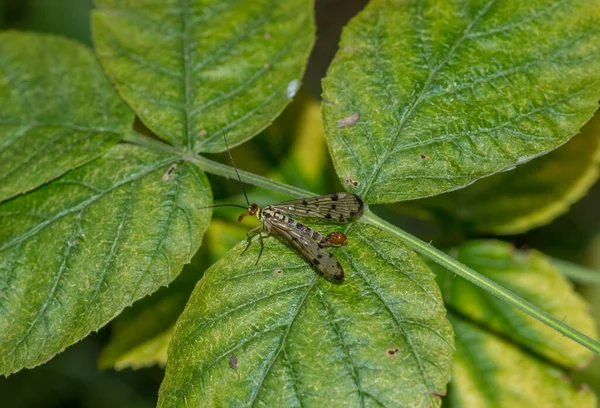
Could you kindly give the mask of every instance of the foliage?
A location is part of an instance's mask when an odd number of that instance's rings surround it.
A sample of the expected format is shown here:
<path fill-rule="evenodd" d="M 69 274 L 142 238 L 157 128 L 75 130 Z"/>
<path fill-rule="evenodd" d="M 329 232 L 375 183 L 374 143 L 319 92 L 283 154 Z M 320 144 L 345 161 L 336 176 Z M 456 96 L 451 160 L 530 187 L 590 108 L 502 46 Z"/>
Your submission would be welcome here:
<path fill-rule="evenodd" d="M 517 250 L 506 242 L 465 240 L 445 254 L 376 216 L 367 205 L 436 197 L 393 206 L 438 221 L 444 233 L 519 233 L 554 219 L 598 180 L 598 135 L 597 118 L 574 140 L 569 141 L 595 112 L 600 94 L 599 1 L 539 0 L 528 2 L 374 0 L 345 27 L 340 48 L 323 82 L 322 124 L 316 103 L 304 95 L 259 137 L 244 145 L 259 157 L 232 150 L 241 168 L 275 157 L 268 179 L 240 170 L 242 180 L 268 191 L 249 190 L 251 199 L 276 200 L 278 195 L 299 196 L 345 189 L 360 194 L 367 204 L 363 218 L 350 225 L 314 223 L 321 231 L 343 230 L 349 245 L 332 250 L 347 274 L 341 286 L 322 279 L 304 258 L 275 237 L 253 244 L 242 257 L 246 227 L 232 224 L 233 213 L 218 207 L 212 222 L 213 189 L 222 204 L 243 199 L 238 189 L 204 173 L 234 178 L 236 173 L 230 166 L 207 159 L 205 154 L 226 151 L 224 136 L 232 147 L 250 140 L 273 122 L 296 95 L 316 36 L 312 0 L 280 2 L 98 0 L 92 18 L 95 53 L 75 42 L 50 35 L 10 31 L 0 34 L 0 371 L 4 375 L 41 364 L 115 318 L 112 335 L 99 360 L 102 369 L 167 365 L 159 396 L 159 406 L 210 405 L 322 406 L 338 400 L 346 405 L 439 406 L 449 387 L 448 404 L 491 406 L 594 406 L 595 394 L 562 380 L 567 371 L 584 366 L 600 348 L 587 306 L 544 254 Z M 327 164 L 322 128 L 335 168 Z"/>

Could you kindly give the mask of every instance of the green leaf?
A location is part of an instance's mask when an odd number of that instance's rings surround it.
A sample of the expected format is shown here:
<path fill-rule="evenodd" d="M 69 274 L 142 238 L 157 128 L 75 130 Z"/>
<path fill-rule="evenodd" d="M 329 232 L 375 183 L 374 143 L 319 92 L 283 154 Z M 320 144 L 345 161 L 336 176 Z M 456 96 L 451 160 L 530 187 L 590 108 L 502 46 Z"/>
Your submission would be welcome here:
<path fill-rule="evenodd" d="M 446 319 L 438 288 L 431 273 L 415 254 L 393 237 L 378 229 L 361 223 L 351 227 L 348 233 L 349 245 L 334 251 L 346 271 L 346 280 L 340 285 L 333 284 L 318 276 L 312 267 L 292 249 L 275 238 L 266 238 L 264 252 L 259 262 L 255 265 L 260 248 L 257 242 L 240 258 L 245 243 L 241 243 L 219 262 L 209 269 L 194 291 L 175 329 L 169 352 L 166 375 L 159 394 L 159 406 L 202 405 L 209 406 L 256 405 L 273 406 L 325 406 L 333 401 L 342 401 L 349 406 L 355 404 L 392 406 L 405 405 L 438 407 L 450 374 L 450 362 L 453 350 L 452 330 Z"/>
<path fill-rule="evenodd" d="M 596 326 L 583 299 L 574 291 L 572 286 L 551 263 L 550 259 L 535 250 L 525 251 L 516 250 L 511 244 L 499 241 L 472 241 L 459 246 L 454 253 L 456 259 L 536 305 L 583 333 L 596 338 Z M 437 265 L 430 265 L 437 273 L 447 307 L 467 317 L 483 327 L 501 334 L 523 348 L 568 368 L 574 368 L 586 365 L 593 356 L 592 352 L 522 312 L 506 306 L 503 302 L 482 291 L 463 279 L 457 279 Z"/>
<path fill-rule="evenodd" d="M 600 2 L 596 0 L 541 0 L 522 2 L 435 0 L 424 1 L 374 0 L 344 29 L 340 48 L 323 83 L 324 93 L 323 115 L 329 148 L 341 180 L 370 203 L 386 203 L 425 197 L 466 186 L 476 180 L 510 168 L 554 149 L 569 140 L 592 115 L 600 97 L 600 53 L 597 46 L 600 41 L 600 17 L 597 12 Z"/>
<path fill-rule="evenodd" d="M 398 204 L 411 210 L 424 211 L 420 214 L 444 224 L 451 220 L 464 231 L 491 232 L 497 234 L 513 234 L 526 231 L 549 222 L 567 211 L 571 204 L 581 198 L 598 179 L 598 164 L 600 160 L 600 117 L 598 115 L 585 125 L 580 134 L 558 149 L 540 158 L 523 165 L 512 171 L 501 173 L 479 181 L 473 185 L 461 190 L 422 200 Z"/>
<path fill-rule="evenodd" d="M 577 390 L 569 382 L 565 373 L 555 366 L 527 353 L 505 339 L 487 331 L 451 313 L 450 318 L 456 334 L 456 351 L 449 396 L 447 401 L 450 408 L 468 407 L 489 408 L 537 407 L 556 408 L 592 408 L 596 406 L 596 398 L 592 391 L 586 388 Z"/>
<path fill-rule="evenodd" d="M 33 189 L 99 156 L 117 142 L 132 126 L 133 114 L 117 95 L 92 53 L 82 45 L 67 39 L 46 35 L 11 31 L 0 34 L 0 202 Z"/>
<path fill-rule="evenodd" d="M 130 145 L 117 145 L 103 156 L 35 191 L 0 205 L 0 350 L 0 373 L 9 374 L 22 368 L 36 366 L 105 324 L 133 302 L 173 280 L 197 250 L 210 219 L 210 209 L 199 209 L 211 203 L 211 195 L 206 178 L 193 166 L 178 157 L 155 153 Z"/>
<path fill-rule="evenodd" d="M 231 146 L 239 144 L 253 136 L 268 125 L 292 99 L 299 86 L 315 36 L 312 0 L 284 1 L 260 0 L 249 2 L 208 0 L 201 4 L 187 0 L 169 0 L 157 2 L 98 0 L 93 17 L 93 37 L 101 62 L 113 80 L 117 83 L 119 92 L 151 130 L 168 142 L 201 152 L 216 152 L 225 150 L 223 135 L 226 135 Z"/>
<path fill-rule="evenodd" d="M 146 341 L 136 345 L 135 347 L 121 355 L 110 367 L 113 367 L 117 370 L 122 370 L 126 368 L 130 368 L 136 370 L 141 368 L 145 368 L 157 365 L 162 368 L 166 365 L 168 348 L 171 339 L 173 327 L 172 327 L 151 337 Z M 108 366 L 103 367 L 108 369 Z"/>

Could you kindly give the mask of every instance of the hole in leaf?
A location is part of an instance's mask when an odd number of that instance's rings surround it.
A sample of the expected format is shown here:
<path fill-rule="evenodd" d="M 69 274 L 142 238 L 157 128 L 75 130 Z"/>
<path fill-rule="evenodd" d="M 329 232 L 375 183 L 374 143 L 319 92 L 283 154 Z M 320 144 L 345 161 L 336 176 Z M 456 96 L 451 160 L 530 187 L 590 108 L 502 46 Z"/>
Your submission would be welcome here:
<path fill-rule="evenodd" d="M 394 357 L 398 355 L 400 351 L 400 348 L 396 348 L 398 347 L 394 348 L 390 348 L 386 350 L 386 355 L 389 357 Z"/>

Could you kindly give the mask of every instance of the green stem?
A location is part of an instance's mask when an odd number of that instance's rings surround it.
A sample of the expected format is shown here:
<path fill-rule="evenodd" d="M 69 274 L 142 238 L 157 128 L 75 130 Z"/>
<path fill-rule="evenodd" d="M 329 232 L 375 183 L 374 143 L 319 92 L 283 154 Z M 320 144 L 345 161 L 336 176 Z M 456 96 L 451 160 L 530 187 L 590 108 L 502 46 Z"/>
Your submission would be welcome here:
<path fill-rule="evenodd" d="M 590 269 L 580 265 L 566 261 L 554 258 L 552 258 L 551 263 L 565 276 L 577 283 L 584 284 L 589 284 L 600 285 L 600 272 L 596 270 Z"/>
<path fill-rule="evenodd" d="M 146 147 L 152 150 L 181 155 L 184 152 L 179 148 L 166 143 L 158 139 L 143 135 L 133 131 L 124 135 L 121 140 L 124 142 L 130 143 Z"/>
<path fill-rule="evenodd" d="M 238 169 L 241 180 L 245 183 L 283 194 L 295 198 L 315 196 L 316 194 L 310 192 L 299 188 L 294 187 L 248 172 Z M 189 158 L 189 160 L 196 164 L 206 172 L 224 177 L 230 179 L 238 179 L 235 171 L 231 166 L 216 162 L 201 156 L 194 156 Z"/>
<path fill-rule="evenodd" d="M 476 285 L 492 295 L 500 299 L 542 322 L 594 352 L 600 355 L 600 343 L 578 331 L 510 291 L 427 243 L 387 222 L 372 213 L 366 209 L 363 220 L 399 238 L 408 246 L 417 252 Z M 313 196 L 313 193 L 278 182 L 244 171 L 239 171 L 240 177 L 245 183 L 274 191 L 296 198 Z M 237 178 L 235 171 L 232 167 L 216 162 L 200 156 L 186 156 L 186 158 L 201 167 L 204 171 L 228 178 L 233 179 Z"/>

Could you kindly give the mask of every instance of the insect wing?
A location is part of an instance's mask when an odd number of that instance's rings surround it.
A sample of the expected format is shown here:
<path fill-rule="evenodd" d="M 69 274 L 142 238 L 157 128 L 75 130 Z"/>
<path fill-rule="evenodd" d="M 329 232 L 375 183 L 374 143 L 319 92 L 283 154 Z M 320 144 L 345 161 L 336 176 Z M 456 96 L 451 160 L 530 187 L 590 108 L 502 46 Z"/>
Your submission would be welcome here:
<path fill-rule="evenodd" d="M 288 215 L 300 217 L 330 219 L 337 222 L 349 222 L 361 214 L 364 205 L 362 200 L 357 195 L 350 193 L 343 192 L 341 193 L 334 193 L 327 195 L 283 202 L 271 205 L 272 208 L 277 209 Z"/>
<path fill-rule="evenodd" d="M 327 279 L 337 282 L 341 282 L 344 278 L 344 273 L 342 268 L 338 261 L 324 246 L 302 231 L 292 228 L 285 222 L 271 218 L 266 221 L 274 232 L 286 240 L 310 262 L 319 269 Z"/>

